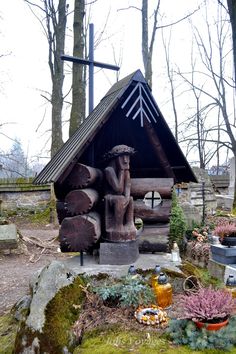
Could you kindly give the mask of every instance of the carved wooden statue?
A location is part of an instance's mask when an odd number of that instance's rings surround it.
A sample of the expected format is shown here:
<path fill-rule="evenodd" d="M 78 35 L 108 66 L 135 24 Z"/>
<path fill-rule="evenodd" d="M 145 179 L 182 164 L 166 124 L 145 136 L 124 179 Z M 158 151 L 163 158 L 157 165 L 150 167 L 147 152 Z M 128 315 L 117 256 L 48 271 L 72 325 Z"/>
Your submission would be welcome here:
<path fill-rule="evenodd" d="M 112 242 L 132 241 L 136 239 L 136 229 L 134 224 L 133 207 L 133 198 L 130 196 L 131 182 L 129 169 L 130 155 L 134 154 L 134 149 L 125 145 L 117 145 L 105 155 L 105 159 L 109 160 L 109 164 L 105 171 L 106 188 L 105 199 L 105 216 L 106 240 Z"/>

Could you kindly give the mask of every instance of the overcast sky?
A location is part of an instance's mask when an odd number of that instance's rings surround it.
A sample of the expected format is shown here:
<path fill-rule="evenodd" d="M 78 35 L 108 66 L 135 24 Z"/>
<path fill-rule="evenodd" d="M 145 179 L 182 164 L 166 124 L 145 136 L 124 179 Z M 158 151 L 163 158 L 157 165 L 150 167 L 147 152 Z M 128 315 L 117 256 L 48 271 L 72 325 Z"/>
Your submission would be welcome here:
<path fill-rule="evenodd" d="M 40 25 L 23 0 L 10 0 L 1 3 L 1 25 L 0 29 L 1 43 L 0 54 L 10 54 L 0 59 L 1 66 L 0 97 L 1 122 L 8 123 L 3 126 L 1 131 L 13 139 L 19 137 L 25 150 L 32 156 L 40 155 L 48 157 L 50 145 L 48 141 L 50 134 L 50 107 L 41 96 L 42 91 L 50 91 L 50 75 L 47 63 L 47 44 Z M 95 50 L 95 60 L 114 64 L 114 53 L 117 59 L 121 53 L 122 61 L 119 76 L 121 78 L 140 68 L 143 73 L 141 53 L 141 16 L 140 11 L 134 9 L 122 10 L 130 5 L 140 6 L 141 0 L 98 0 L 91 8 L 91 21 L 95 27 L 95 41 L 108 17 L 108 22 L 103 36 L 103 40 Z M 167 82 L 162 50 L 161 45 L 161 31 L 157 39 L 153 59 L 153 95 L 162 112 L 168 116 L 171 108 L 167 103 L 169 99 L 169 89 Z M 186 61 L 191 48 L 191 39 L 188 20 L 175 26 L 172 32 L 172 50 L 176 63 Z M 170 23 L 179 19 L 198 7 L 200 0 L 165 0 L 161 2 L 163 18 L 162 24 Z M 95 105 L 99 102 L 110 87 L 116 80 L 116 73 L 109 70 L 101 70 L 95 74 Z M 68 139 L 68 126 L 66 122 L 69 118 L 70 111 L 67 107 L 64 112 L 64 140 Z M 7 149 L 12 145 L 10 140 L 1 135 L 1 148 Z M 72 55 L 72 42 L 68 40 L 65 53 Z M 70 70 L 68 70 L 65 86 L 65 90 L 70 87 Z M 72 25 L 73 14 L 68 20 L 68 26 Z M 70 0 L 69 7 L 72 11 L 74 1 Z M 197 21 L 199 14 L 195 14 L 193 19 Z"/>

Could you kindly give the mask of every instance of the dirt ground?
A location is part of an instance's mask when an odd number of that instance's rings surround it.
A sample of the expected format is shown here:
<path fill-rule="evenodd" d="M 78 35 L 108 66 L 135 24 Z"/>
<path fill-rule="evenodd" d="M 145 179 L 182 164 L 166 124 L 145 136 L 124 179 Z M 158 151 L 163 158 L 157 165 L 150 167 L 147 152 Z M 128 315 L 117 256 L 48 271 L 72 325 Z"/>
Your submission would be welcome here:
<path fill-rule="evenodd" d="M 48 264 L 53 260 L 59 260 L 71 256 L 68 254 L 64 254 L 58 251 L 59 244 L 56 238 L 58 235 L 59 228 L 52 225 L 35 225 L 28 223 L 22 223 L 15 222 L 16 225 L 20 233 L 25 239 L 29 238 L 28 242 L 23 241 L 24 253 L 22 254 L 16 254 L 12 252 L 8 254 L 4 254 L 0 253 L 0 315 L 1 315 L 9 311 L 16 302 L 23 296 L 29 293 L 29 281 L 32 275 L 38 270 Z"/>

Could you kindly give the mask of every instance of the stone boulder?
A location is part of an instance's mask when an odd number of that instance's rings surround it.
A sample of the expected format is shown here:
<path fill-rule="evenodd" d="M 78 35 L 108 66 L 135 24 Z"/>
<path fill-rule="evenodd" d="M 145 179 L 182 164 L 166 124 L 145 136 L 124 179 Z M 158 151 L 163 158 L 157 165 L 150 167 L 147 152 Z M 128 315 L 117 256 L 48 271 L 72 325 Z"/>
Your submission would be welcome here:
<path fill-rule="evenodd" d="M 56 294 L 62 287 L 67 286 L 73 282 L 75 277 L 75 273 L 65 265 L 58 261 L 52 261 L 48 266 L 44 267 L 40 273 L 34 279 L 31 283 L 32 289 L 32 299 L 30 307 L 30 312 L 28 317 L 26 321 L 26 325 L 32 330 L 42 332 L 43 327 L 45 322 L 45 311 L 46 307 L 50 300 L 52 300 Z"/>

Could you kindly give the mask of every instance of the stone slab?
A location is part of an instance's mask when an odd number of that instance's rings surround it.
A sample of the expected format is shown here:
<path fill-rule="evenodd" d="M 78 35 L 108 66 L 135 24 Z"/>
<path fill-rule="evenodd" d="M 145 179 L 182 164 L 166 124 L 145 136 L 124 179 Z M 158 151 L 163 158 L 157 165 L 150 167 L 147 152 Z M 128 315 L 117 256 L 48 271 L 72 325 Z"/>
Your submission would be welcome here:
<path fill-rule="evenodd" d="M 231 247 L 229 247 L 221 245 L 211 245 L 211 251 L 212 259 L 217 262 L 224 264 L 232 264 L 236 263 L 236 248 L 235 246 Z"/>
<path fill-rule="evenodd" d="M 220 263 L 225 264 L 227 265 L 236 263 L 236 256 L 233 256 L 229 257 L 217 254 L 212 254 L 212 256 L 213 260 Z"/>
<path fill-rule="evenodd" d="M 10 249 L 17 248 L 18 246 L 18 238 L 16 226 L 14 224 L 11 224 L 7 225 L 0 225 L 0 250 L 3 249 Z"/>
<path fill-rule="evenodd" d="M 236 257 L 236 246 L 229 247 L 221 245 L 211 245 L 211 250 L 212 254 L 215 254 L 226 257 Z"/>
<path fill-rule="evenodd" d="M 135 262 L 139 256 L 139 246 L 138 241 L 134 240 L 136 241 L 111 243 L 105 242 L 100 244 L 99 257 L 99 262 L 100 264 L 121 265 L 129 264 Z"/>
<path fill-rule="evenodd" d="M 136 269 L 144 269 L 142 270 L 154 269 L 157 264 L 158 264 L 163 268 L 169 269 L 182 274 L 182 271 L 178 267 L 181 263 L 181 261 L 175 262 L 171 260 L 171 253 L 163 253 L 159 252 L 159 253 L 152 254 L 148 253 L 148 254 L 141 253 L 136 261 L 131 263 L 127 265 L 112 265 L 98 264 L 99 260 L 97 256 L 93 256 L 88 254 L 84 254 L 84 263 L 81 267 L 80 261 L 80 257 L 79 255 L 66 259 L 63 263 L 65 264 L 77 274 L 82 274 L 95 275 L 101 273 L 105 273 L 109 275 L 115 277 L 126 276 L 130 265 L 134 265 Z"/>

